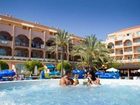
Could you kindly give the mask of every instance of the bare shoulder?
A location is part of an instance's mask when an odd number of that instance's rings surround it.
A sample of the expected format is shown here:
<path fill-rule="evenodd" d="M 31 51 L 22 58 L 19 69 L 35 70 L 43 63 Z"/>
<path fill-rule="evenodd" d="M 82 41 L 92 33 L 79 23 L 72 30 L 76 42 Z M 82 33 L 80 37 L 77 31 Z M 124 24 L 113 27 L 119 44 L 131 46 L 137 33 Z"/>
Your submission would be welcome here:
<path fill-rule="evenodd" d="M 64 77 L 63 76 L 60 80 L 60 83 L 58 84 L 62 85 L 66 85 L 66 82 Z"/>

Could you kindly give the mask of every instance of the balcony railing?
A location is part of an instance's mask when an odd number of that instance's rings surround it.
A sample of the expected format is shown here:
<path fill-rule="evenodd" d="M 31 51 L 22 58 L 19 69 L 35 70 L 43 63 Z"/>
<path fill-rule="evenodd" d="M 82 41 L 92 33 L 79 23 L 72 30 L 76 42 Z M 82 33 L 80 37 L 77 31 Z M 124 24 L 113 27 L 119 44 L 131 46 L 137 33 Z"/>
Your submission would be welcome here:
<path fill-rule="evenodd" d="M 31 57 L 31 60 L 38 60 L 43 61 L 45 59 L 36 57 Z"/>
<path fill-rule="evenodd" d="M 127 51 L 129 52 L 124 52 L 124 55 L 130 55 L 134 53 L 131 51 Z"/>
<path fill-rule="evenodd" d="M 55 62 L 55 59 L 47 58 L 45 58 L 45 61 L 50 62 Z"/>
<path fill-rule="evenodd" d="M 123 53 L 116 53 L 117 56 L 123 56 Z"/>
<path fill-rule="evenodd" d="M 14 56 L 15 59 L 26 60 L 30 58 L 28 57 L 24 57 Z"/>
<path fill-rule="evenodd" d="M 136 58 L 135 59 L 134 57 L 133 62 L 140 62 L 140 59 Z"/>
<path fill-rule="evenodd" d="M 0 58 L 1 58 L 5 59 L 3 58 L 10 59 L 12 58 L 12 56 L 8 56 L 4 55 L 5 56 L 1 55 L 0 54 Z"/>
<path fill-rule="evenodd" d="M 115 56 L 115 53 L 111 53 L 110 56 Z"/>
<path fill-rule="evenodd" d="M 17 43 L 16 41 L 15 46 L 18 46 L 29 47 L 29 45 L 25 43 Z"/>
<path fill-rule="evenodd" d="M 32 48 L 40 49 L 44 49 L 44 45 L 32 45 Z"/>
<path fill-rule="evenodd" d="M 140 54 L 140 51 L 134 51 L 134 54 Z"/>
<path fill-rule="evenodd" d="M 134 61 L 132 59 L 129 59 L 125 60 L 116 60 L 122 63 L 132 63 Z"/>
<path fill-rule="evenodd" d="M 115 48 L 123 48 L 123 45 L 115 45 Z"/>
<path fill-rule="evenodd" d="M 12 45 L 12 41 L 10 41 L 0 40 L 0 45 L 7 46 L 11 46 Z"/>
<path fill-rule="evenodd" d="M 135 42 L 134 41 L 133 46 L 137 46 L 138 45 L 139 47 L 140 43 L 140 42 Z"/>

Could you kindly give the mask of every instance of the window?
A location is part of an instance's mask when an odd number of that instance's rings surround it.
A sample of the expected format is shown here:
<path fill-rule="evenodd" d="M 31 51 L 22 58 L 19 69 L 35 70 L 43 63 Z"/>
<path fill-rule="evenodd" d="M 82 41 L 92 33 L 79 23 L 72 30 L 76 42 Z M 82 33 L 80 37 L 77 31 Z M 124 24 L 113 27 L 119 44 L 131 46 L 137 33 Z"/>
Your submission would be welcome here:
<path fill-rule="evenodd" d="M 125 34 L 128 36 L 130 36 L 130 33 L 127 33 L 129 34 Z"/>
<path fill-rule="evenodd" d="M 53 35 L 53 32 L 50 32 L 50 35 Z"/>
<path fill-rule="evenodd" d="M 128 56 L 128 60 L 131 60 L 132 58 L 132 56 Z"/>
<path fill-rule="evenodd" d="M 27 27 L 25 26 L 23 26 L 23 29 L 27 30 Z"/>
<path fill-rule="evenodd" d="M 140 46 L 138 49 L 137 47 L 137 52 L 140 52 Z"/>
<path fill-rule="evenodd" d="M 5 49 L 0 49 L 0 55 L 6 55 L 6 53 Z"/>
<path fill-rule="evenodd" d="M 140 59 L 140 56 L 138 56 L 138 59 Z"/>
<path fill-rule="evenodd" d="M 139 32 L 138 30 L 137 35 L 140 35 L 140 31 Z"/>

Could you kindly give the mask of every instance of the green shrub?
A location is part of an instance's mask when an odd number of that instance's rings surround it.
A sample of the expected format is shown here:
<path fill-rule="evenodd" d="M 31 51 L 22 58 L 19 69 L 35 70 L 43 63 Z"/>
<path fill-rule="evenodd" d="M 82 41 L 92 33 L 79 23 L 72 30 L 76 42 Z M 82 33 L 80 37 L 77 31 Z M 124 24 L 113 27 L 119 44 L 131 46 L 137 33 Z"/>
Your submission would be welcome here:
<path fill-rule="evenodd" d="M 0 68 L 1 70 L 8 69 L 9 69 L 9 68 L 8 64 L 4 61 L 1 61 L 0 59 Z"/>
<path fill-rule="evenodd" d="M 32 74 L 34 71 L 35 66 L 37 66 L 37 68 L 43 67 L 42 63 L 40 61 L 34 60 L 33 61 L 29 61 L 25 62 L 25 66 L 26 70 L 30 71 Z"/>
<path fill-rule="evenodd" d="M 63 65 L 63 69 L 66 70 L 71 70 L 72 68 L 71 64 L 67 61 L 64 61 Z M 60 71 L 61 69 L 62 63 L 58 63 L 56 69 Z"/>

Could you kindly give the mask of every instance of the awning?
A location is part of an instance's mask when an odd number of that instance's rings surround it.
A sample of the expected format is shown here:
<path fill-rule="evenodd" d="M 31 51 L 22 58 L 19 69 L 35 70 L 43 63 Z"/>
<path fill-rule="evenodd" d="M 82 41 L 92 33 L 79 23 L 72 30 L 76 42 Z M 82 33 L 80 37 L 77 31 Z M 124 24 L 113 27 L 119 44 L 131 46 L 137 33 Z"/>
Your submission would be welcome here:
<path fill-rule="evenodd" d="M 123 70 L 136 70 L 140 69 L 140 65 L 136 64 L 128 63 L 127 64 L 123 64 L 116 69 Z"/>
<path fill-rule="evenodd" d="M 46 65 L 48 69 L 54 69 L 56 67 L 52 64 L 48 64 Z"/>

